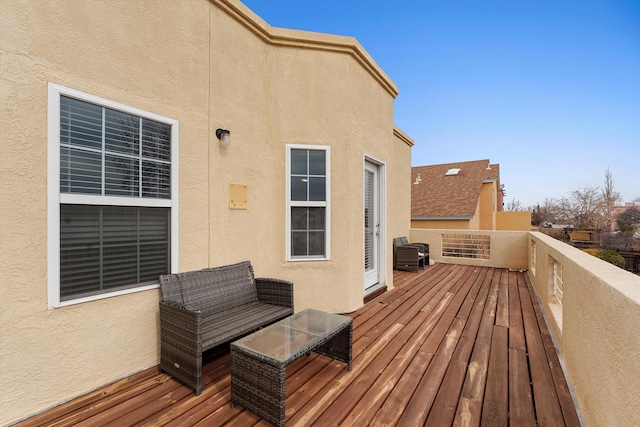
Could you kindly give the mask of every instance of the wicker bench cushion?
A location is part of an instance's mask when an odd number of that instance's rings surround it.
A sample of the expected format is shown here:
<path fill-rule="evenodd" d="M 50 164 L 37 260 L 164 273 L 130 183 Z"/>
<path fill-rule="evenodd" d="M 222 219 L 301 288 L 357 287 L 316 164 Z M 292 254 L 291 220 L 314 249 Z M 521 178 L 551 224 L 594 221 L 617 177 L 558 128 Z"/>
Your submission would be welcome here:
<path fill-rule="evenodd" d="M 202 331 L 204 339 L 203 348 L 208 349 L 222 342 L 226 342 L 255 330 L 259 327 L 269 324 L 286 317 L 291 314 L 291 308 L 282 306 L 271 305 L 256 301 L 245 304 L 225 311 L 225 312 L 209 316 L 203 319 Z"/>
<path fill-rule="evenodd" d="M 182 296 L 185 304 L 198 309 L 205 315 L 221 312 L 237 306 L 258 300 L 253 271 L 249 261 L 232 265 L 212 268 L 178 274 L 179 278 Z"/>

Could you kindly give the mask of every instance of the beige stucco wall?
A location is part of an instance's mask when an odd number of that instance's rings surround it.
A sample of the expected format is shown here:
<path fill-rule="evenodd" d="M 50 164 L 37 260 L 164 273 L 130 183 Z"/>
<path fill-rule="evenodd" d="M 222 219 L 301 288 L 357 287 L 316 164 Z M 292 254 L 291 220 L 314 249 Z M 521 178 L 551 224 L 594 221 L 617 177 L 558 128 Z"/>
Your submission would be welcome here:
<path fill-rule="evenodd" d="M 445 229 L 433 230 L 412 228 L 410 232 L 409 241 L 414 242 L 429 243 L 430 259 L 438 263 L 474 265 L 518 269 L 526 269 L 528 262 L 528 241 L 526 232 L 514 232 L 483 230 L 473 230 L 463 229 L 453 230 Z M 450 257 L 442 257 L 442 234 L 446 233 L 475 234 L 490 236 L 490 259 L 481 259 Z"/>
<path fill-rule="evenodd" d="M 354 38 L 271 28 L 240 4 L 234 2 L 211 10 L 211 19 L 228 30 L 214 33 L 212 42 L 211 69 L 215 69 L 210 88 L 212 132 L 220 125 L 232 131 L 232 144 L 227 148 L 212 147 L 209 157 L 210 168 L 216 172 L 209 175 L 211 240 L 209 264 L 218 265 L 250 258 L 258 275 L 287 278 L 295 283 L 295 303 L 297 311 L 311 306 L 328 311 L 341 312 L 351 311 L 361 306 L 364 294 L 363 273 L 363 171 L 365 158 L 369 156 L 384 163 L 388 189 L 402 177 L 410 176 L 410 148 L 413 142 L 394 137 L 393 102 L 397 90 Z M 331 146 L 331 261 L 285 262 L 286 233 L 284 192 L 286 143 Z M 248 183 L 249 205 L 246 211 L 228 210 L 228 181 Z M 386 228 L 407 227 L 408 209 L 405 203 L 397 206 L 387 202 Z M 386 269 L 382 281 L 392 282 L 392 269 Z M 268 250 L 256 246 L 256 242 L 268 242 Z M 384 263 L 390 265 L 389 242 Z M 395 190 L 386 192 L 388 197 L 397 198 Z M 382 75 L 385 80 L 383 85 L 375 75 Z M 253 31 L 246 31 L 245 25 L 253 25 Z M 234 250 L 230 251 L 226 242 L 232 242 Z M 271 34 L 265 41 L 264 31 Z M 258 227 L 254 224 L 271 225 Z"/>
<path fill-rule="evenodd" d="M 388 218 L 384 244 L 388 253 L 392 256 L 387 258 L 386 264 L 387 280 L 388 289 L 393 287 L 393 237 L 409 236 L 410 232 L 410 225 L 409 221 L 397 220 L 400 218 L 407 218 L 406 213 L 411 211 L 411 159 L 405 159 L 402 153 L 405 149 L 401 143 L 405 143 L 412 147 L 414 143 L 409 137 L 400 130 L 396 128 L 393 133 L 396 141 L 393 146 L 395 151 L 393 157 L 401 160 L 393 174 L 388 171 L 387 176 L 388 190 L 386 196 L 387 214 Z"/>
<path fill-rule="evenodd" d="M 469 229 L 470 220 L 411 220 L 411 228 L 438 229 Z"/>
<path fill-rule="evenodd" d="M 352 311 L 363 304 L 363 171 L 365 155 L 383 162 L 387 188 L 384 281 L 391 285 L 391 237 L 407 233 L 410 210 L 410 187 L 403 194 L 401 183 L 410 182 L 410 139 L 393 127 L 393 101 L 398 89 L 353 38 L 273 29 L 236 0 L 167 2 L 115 0 L 107 2 L 88 1 L 0 1 L 0 75 L 0 206 L 0 267 L 2 308 L 0 327 L 0 424 L 22 418 L 114 380 L 158 363 L 158 301 L 161 295 L 158 289 L 47 310 L 47 84 L 51 82 L 178 120 L 179 124 L 179 271 L 250 259 L 258 276 L 280 277 L 294 281 L 296 311 L 310 306 L 336 312 Z M 331 145 L 332 256 L 330 261 L 293 263 L 285 261 L 285 147 L 285 143 Z M 229 210 L 230 181 L 248 184 L 248 210 Z M 219 126 L 231 131 L 231 146 L 222 149 L 214 133 Z"/>
<path fill-rule="evenodd" d="M 126 375 L 156 364 L 158 360 L 158 289 L 51 310 L 47 308 L 47 84 L 53 82 L 188 123 L 180 128 L 181 152 L 185 166 L 206 156 L 208 133 L 207 115 L 208 97 L 203 90 L 208 84 L 207 57 L 195 54 L 184 46 L 208 46 L 207 3 L 191 2 L 189 8 L 168 4 L 159 9 L 153 2 L 92 2 L 4 1 L 0 3 L 2 21 L 0 27 L 2 92 L 0 114 L 1 207 L 0 298 L 3 302 L 0 325 L 0 424 L 21 418 Z M 189 248 L 192 241 L 199 241 L 200 248 L 207 245 L 196 230 L 189 228 L 191 213 L 185 213 L 181 218 L 180 246 L 184 252 L 181 257 L 185 265 L 204 265 L 207 257 Z M 188 175 L 189 168 L 183 167 L 181 198 L 185 201 L 198 200 L 195 178 Z"/>
<path fill-rule="evenodd" d="M 477 216 L 479 219 L 479 229 L 484 230 L 496 230 L 496 182 L 484 182 L 481 187 L 478 203 L 478 211 Z"/>
<path fill-rule="evenodd" d="M 530 261 L 530 275 L 554 333 L 586 425 L 593 426 L 640 426 L 640 366 L 637 361 L 640 350 L 640 335 L 637 330 L 640 323 L 640 277 L 619 268 L 541 233 L 530 233 L 529 253 Z M 563 301 L 560 307 L 553 295 L 553 259 L 563 267 Z M 535 265 L 532 258 L 535 244 Z"/>
<path fill-rule="evenodd" d="M 526 231 L 531 231 L 531 211 L 512 211 L 508 212 L 500 211 L 496 213 L 496 230 L 503 230 Z"/>

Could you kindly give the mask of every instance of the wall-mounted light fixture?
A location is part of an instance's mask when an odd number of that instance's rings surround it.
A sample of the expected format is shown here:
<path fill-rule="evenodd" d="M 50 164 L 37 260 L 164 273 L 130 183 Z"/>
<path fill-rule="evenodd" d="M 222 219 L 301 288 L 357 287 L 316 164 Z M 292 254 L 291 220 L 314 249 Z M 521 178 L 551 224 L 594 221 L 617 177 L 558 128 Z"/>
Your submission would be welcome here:
<path fill-rule="evenodd" d="M 227 147 L 230 143 L 230 132 L 231 131 L 219 128 L 216 131 L 216 135 L 217 137 L 220 141 L 221 145 Z"/>

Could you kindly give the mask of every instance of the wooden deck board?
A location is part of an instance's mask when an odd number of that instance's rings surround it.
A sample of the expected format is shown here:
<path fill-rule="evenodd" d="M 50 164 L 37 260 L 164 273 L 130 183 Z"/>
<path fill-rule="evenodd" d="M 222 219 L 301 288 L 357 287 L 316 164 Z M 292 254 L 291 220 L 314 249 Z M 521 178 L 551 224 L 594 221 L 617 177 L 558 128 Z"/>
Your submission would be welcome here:
<path fill-rule="evenodd" d="M 529 369 L 527 362 L 526 352 L 520 349 L 514 348 L 509 348 L 509 406 L 510 420 L 514 425 L 521 426 L 535 426 L 536 423 L 531 391 Z"/>
<path fill-rule="evenodd" d="M 529 292 L 531 299 L 536 302 L 533 306 L 536 317 L 541 329 L 541 336 L 551 371 L 551 375 L 555 385 L 556 390 L 566 426 L 580 426 L 580 421 L 569 390 L 569 387 L 564 376 L 557 352 L 553 343 L 551 335 L 546 325 L 543 314 L 534 291 L 529 282 L 527 288 Z M 528 277 L 525 280 L 529 281 Z"/>
<path fill-rule="evenodd" d="M 468 364 L 464 361 L 452 359 L 450 362 L 440 388 L 439 388 L 434 402 L 426 420 L 425 426 L 430 427 L 435 427 L 451 425 L 453 421 L 460 397 L 460 393 L 466 373 Z M 461 340 L 466 339 L 461 336 Z"/>
<path fill-rule="evenodd" d="M 463 319 L 457 318 L 456 315 L 463 304 L 475 280 L 469 275 L 473 268 L 467 268 L 459 280 L 465 280 L 460 285 L 450 303 L 430 335 L 421 348 L 422 351 L 436 354 L 427 368 L 421 380 L 418 384 L 407 406 L 399 420 L 398 425 L 422 425 L 426 420 L 443 378 L 452 358 L 466 323 Z"/>
<path fill-rule="evenodd" d="M 529 362 L 536 414 L 539 424 L 544 425 L 553 425 L 563 418 L 546 354 L 542 340 L 540 328 L 534 311 L 533 304 L 536 300 L 532 299 L 528 291 L 525 287 L 520 287 L 520 296 L 527 349 L 529 356 Z"/>
<path fill-rule="evenodd" d="M 497 286 L 496 282 L 492 280 L 493 275 L 489 276 L 484 280 L 491 280 L 489 291 L 483 310 L 481 321 L 477 336 L 475 338 L 475 344 L 468 368 L 468 372 L 466 377 L 461 396 L 481 403 L 484 395 L 486 376 L 490 351 L 491 339 L 495 315 L 495 306 L 497 302 Z"/>
<path fill-rule="evenodd" d="M 514 348 L 522 351 L 526 353 L 526 347 L 524 335 L 524 329 L 520 301 L 518 282 L 518 277 L 515 272 L 511 272 L 509 279 L 509 344 L 510 348 Z"/>
<path fill-rule="evenodd" d="M 420 318 L 416 316 L 414 321 L 401 328 L 400 331 L 367 367 L 367 369 L 362 370 L 356 379 L 347 386 L 345 390 L 341 393 L 340 399 L 332 405 L 332 411 L 325 412 L 318 418 L 317 423 L 320 425 L 333 425 L 341 423 L 361 400 L 362 396 L 366 393 L 392 363 L 397 354 L 402 351 L 413 334 L 420 326 L 421 322 Z"/>
<path fill-rule="evenodd" d="M 579 426 L 580 422 L 550 334 L 526 272 L 480 267 L 437 264 L 416 272 L 394 272 L 395 288 L 375 298 L 359 311 L 347 314 L 354 319 L 353 368 L 347 372 L 345 364 L 316 354 L 301 358 L 287 368 L 287 426 L 326 425 L 424 425 L 433 426 L 462 425 L 469 426 L 492 425 L 556 425 Z M 269 426 L 266 422 L 241 407 L 230 407 L 230 364 L 228 348 L 221 348 L 211 355 L 203 370 L 204 390 L 199 396 L 155 367 L 92 392 L 17 424 L 21 427 L 41 425 L 62 426 L 78 425 L 157 426 Z"/>
<path fill-rule="evenodd" d="M 502 270 L 500 276 L 500 280 L 498 294 L 498 298 L 495 324 L 507 328 L 509 327 L 509 306 L 508 283 L 508 271 Z"/>
<path fill-rule="evenodd" d="M 481 421 L 481 426 L 501 426 L 508 425 L 508 329 L 496 324 L 493 330 L 487 375 L 485 395 L 483 401 L 483 409 Z"/>
<path fill-rule="evenodd" d="M 444 378 L 443 383 L 434 402 L 432 411 L 427 419 L 426 425 L 435 427 L 445 425 L 451 425 L 455 417 L 459 402 L 471 355 L 480 323 L 489 288 L 489 283 L 484 281 L 488 269 L 484 268 L 476 278 L 476 283 L 456 317 L 468 319 L 463 332 Z M 467 309 L 471 310 L 467 314 Z"/>
<path fill-rule="evenodd" d="M 423 424 L 425 422 L 440 387 L 446 371 L 450 363 L 452 354 L 461 335 L 464 326 L 462 319 L 455 319 L 443 340 L 441 345 L 435 354 L 430 364 L 414 392 L 405 410 L 400 418 L 398 425 L 402 425 L 411 426 Z"/>

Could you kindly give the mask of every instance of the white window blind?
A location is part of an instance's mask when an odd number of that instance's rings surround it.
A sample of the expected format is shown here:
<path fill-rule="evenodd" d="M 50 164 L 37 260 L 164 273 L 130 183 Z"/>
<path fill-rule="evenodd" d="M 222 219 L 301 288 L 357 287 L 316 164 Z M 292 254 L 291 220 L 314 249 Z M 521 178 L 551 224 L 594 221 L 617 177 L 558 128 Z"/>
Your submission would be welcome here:
<path fill-rule="evenodd" d="M 171 271 L 172 249 L 173 198 L 172 177 L 172 147 L 176 122 L 168 118 L 166 123 L 152 118 L 159 117 L 150 113 L 136 114 L 139 110 L 105 101 L 103 105 L 93 97 L 69 90 L 60 90 L 60 95 L 52 99 L 58 102 L 58 115 L 59 137 L 57 141 L 59 152 L 59 198 L 58 213 L 52 217 L 58 220 L 59 227 L 54 235 L 60 244 L 51 259 L 57 259 L 57 289 L 53 293 L 53 305 L 76 300 L 81 301 L 105 294 L 157 284 L 158 276 Z M 49 107 L 56 111 L 56 104 Z M 67 97 L 65 92 L 75 94 Z"/>
<path fill-rule="evenodd" d="M 142 284 L 157 281 L 158 275 L 168 272 L 169 248 L 169 209 L 162 208 L 75 205 L 61 205 L 60 243 L 61 283 L 60 295 L 62 300 L 114 290 L 133 284 Z"/>
<path fill-rule="evenodd" d="M 364 176 L 365 185 L 364 192 L 365 216 L 364 215 L 365 237 L 365 263 L 364 267 L 366 272 L 371 271 L 374 265 L 374 238 L 375 228 L 373 211 L 374 207 L 374 173 L 365 169 Z"/>
<path fill-rule="evenodd" d="M 171 196 L 170 175 L 171 161 L 170 142 L 171 126 L 156 122 L 63 96 L 60 103 L 60 193 L 95 194 L 117 196 L 163 198 L 168 200 Z"/>

